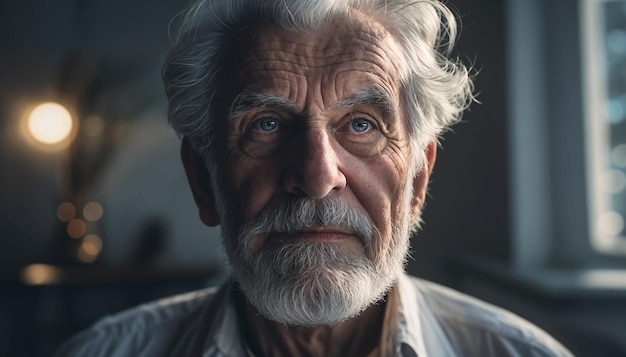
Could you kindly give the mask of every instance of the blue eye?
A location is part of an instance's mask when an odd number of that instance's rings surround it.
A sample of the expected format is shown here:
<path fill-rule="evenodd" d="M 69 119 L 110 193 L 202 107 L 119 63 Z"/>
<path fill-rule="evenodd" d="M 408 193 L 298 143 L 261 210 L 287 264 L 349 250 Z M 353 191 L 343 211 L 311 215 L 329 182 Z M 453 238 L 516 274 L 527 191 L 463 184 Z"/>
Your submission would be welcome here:
<path fill-rule="evenodd" d="M 279 123 L 276 119 L 269 117 L 265 117 L 255 121 L 252 125 L 253 128 L 259 131 L 266 133 L 271 133 L 276 132 L 279 128 L 280 127 Z"/>
<path fill-rule="evenodd" d="M 350 125 L 353 131 L 360 133 L 367 132 L 371 127 L 372 126 L 370 121 L 366 119 L 360 118 L 355 118 L 357 119 L 353 119 L 350 123 Z"/>

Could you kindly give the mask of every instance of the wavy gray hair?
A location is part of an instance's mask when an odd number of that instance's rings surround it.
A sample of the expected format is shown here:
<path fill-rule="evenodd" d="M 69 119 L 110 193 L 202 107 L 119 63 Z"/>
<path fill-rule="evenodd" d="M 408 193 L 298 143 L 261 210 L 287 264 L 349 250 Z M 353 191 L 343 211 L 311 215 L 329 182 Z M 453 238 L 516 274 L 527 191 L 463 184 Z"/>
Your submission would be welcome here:
<path fill-rule="evenodd" d="M 457 35 L 456 20 L 450 10 L 438 0 L 203 0 L 199 0 L 184 13 L 176 42 L 163 67 L 163 78 L 169 103 L 169 122 L 178 134 L 189 138 L 196 150 L 204 156 L 213 180 L 218 180 L 216 148 L 213 144 L 216 133 L 216 122 L 224 104 L 217 100 L 221 85 L 220 76 L 228 60 L 225 54 L 229 39 L 243 28 L 260 23 L 272 24 L 294 31 L 311 31 L 325 24 L 348 16 L 351 10 L 363 12 L 380 21 L 396 39 L 403 49 L 400 66 L 401 91 L 404 109 L 409 125 L 409 133 L 413 153 L 421 156 L 415 158 L 415 170 L 420 170 L 425 146 L 460 118 L 462 113 L 474 99 L 470 70 L 457 59 L 449 58 Z"/>

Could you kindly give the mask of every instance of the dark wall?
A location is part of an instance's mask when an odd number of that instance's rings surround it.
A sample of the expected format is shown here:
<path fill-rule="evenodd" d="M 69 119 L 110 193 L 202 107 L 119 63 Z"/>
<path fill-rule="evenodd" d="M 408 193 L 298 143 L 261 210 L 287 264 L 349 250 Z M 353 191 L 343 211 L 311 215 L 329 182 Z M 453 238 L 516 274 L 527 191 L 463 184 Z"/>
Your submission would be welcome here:
<path fill-rule="evenodd" d="M 463 117 L 463 121 L 452 128 L 441 142 L 423 218 L 425 222 L 424 230 L 412 239 L 414 261 L 409 262 L 409 271 L 414 274 L 446 283 L 445 268 L 452 256 L 459 254 L 475 254 L 486 255 L 505 261 L 510 257 L 509 218 L 507 117 L 504 38 L 505 34 L 503 2 L 498 0 L 476 0 L 471 1 L 453 1 L 462 22 L 457 50 L 459 55 L 465 62 L 473 64 L 476 71 L 475 86 L 480 103 L 474 103 Z"/>

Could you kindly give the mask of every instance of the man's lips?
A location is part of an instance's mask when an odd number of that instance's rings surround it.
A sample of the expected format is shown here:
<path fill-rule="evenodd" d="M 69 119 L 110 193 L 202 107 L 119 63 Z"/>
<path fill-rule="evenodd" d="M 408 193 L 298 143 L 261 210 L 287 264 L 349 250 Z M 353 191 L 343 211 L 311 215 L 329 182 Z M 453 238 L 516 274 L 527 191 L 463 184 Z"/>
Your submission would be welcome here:
<path fill-rule="evenodd" d="M 343 240 L 356 237 L 356 234 L 352 231 L 344 229 L 328 227 L 312 227 L 300 231 L 292 232 L 286 234 L 289 238 L 286 240 L 294 242 L 300 241 L 321 242 L 325 242 Z"/>
<path fill-rule="evenodd" d="M 292 238 L 297 241 L 310 241 L 323 242 L 336 241 L 348 239 L 355 236 L 354 232 L 343 229 L 324 227 L 313 227 L 301 231 L 296 233 Z"/>
<path fill-rule="evenodd" d="M 350 235 L 355 234 L 350 230 L 331 227 L 311 227 L 300 231 L 303 233 L 322 234 L 326 233 L 333 234 L 345 234 Z"/>

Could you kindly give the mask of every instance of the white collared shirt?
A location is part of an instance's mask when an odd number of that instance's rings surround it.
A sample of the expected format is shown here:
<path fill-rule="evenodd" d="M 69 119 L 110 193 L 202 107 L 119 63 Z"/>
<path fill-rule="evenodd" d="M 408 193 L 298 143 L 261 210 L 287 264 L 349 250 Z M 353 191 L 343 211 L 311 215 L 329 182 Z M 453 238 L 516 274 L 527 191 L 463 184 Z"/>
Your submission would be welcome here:
<path fill-rule="evenodd" d="M 483 357 L 530 356 L 573 356 L 568 350 L 542 330 L 523 319 L 507 311 L 442 286 L 403 274 L 398 281 L 400 308 L 397 331 L 397 357 L 424 357 L 469 356 Z M 146 304 L 110 317 L 105 317 L 91 327 L 72 338 L 57 352 L 56 357 L 88 356 L 93 357 L 151 357 L 170 356 L 235 357 L 246 356 L 239 332 L 238 321 L 232 297 L 231 286 L 227 283 L 218 290 L 214 288 L 202 290 Z"/>

